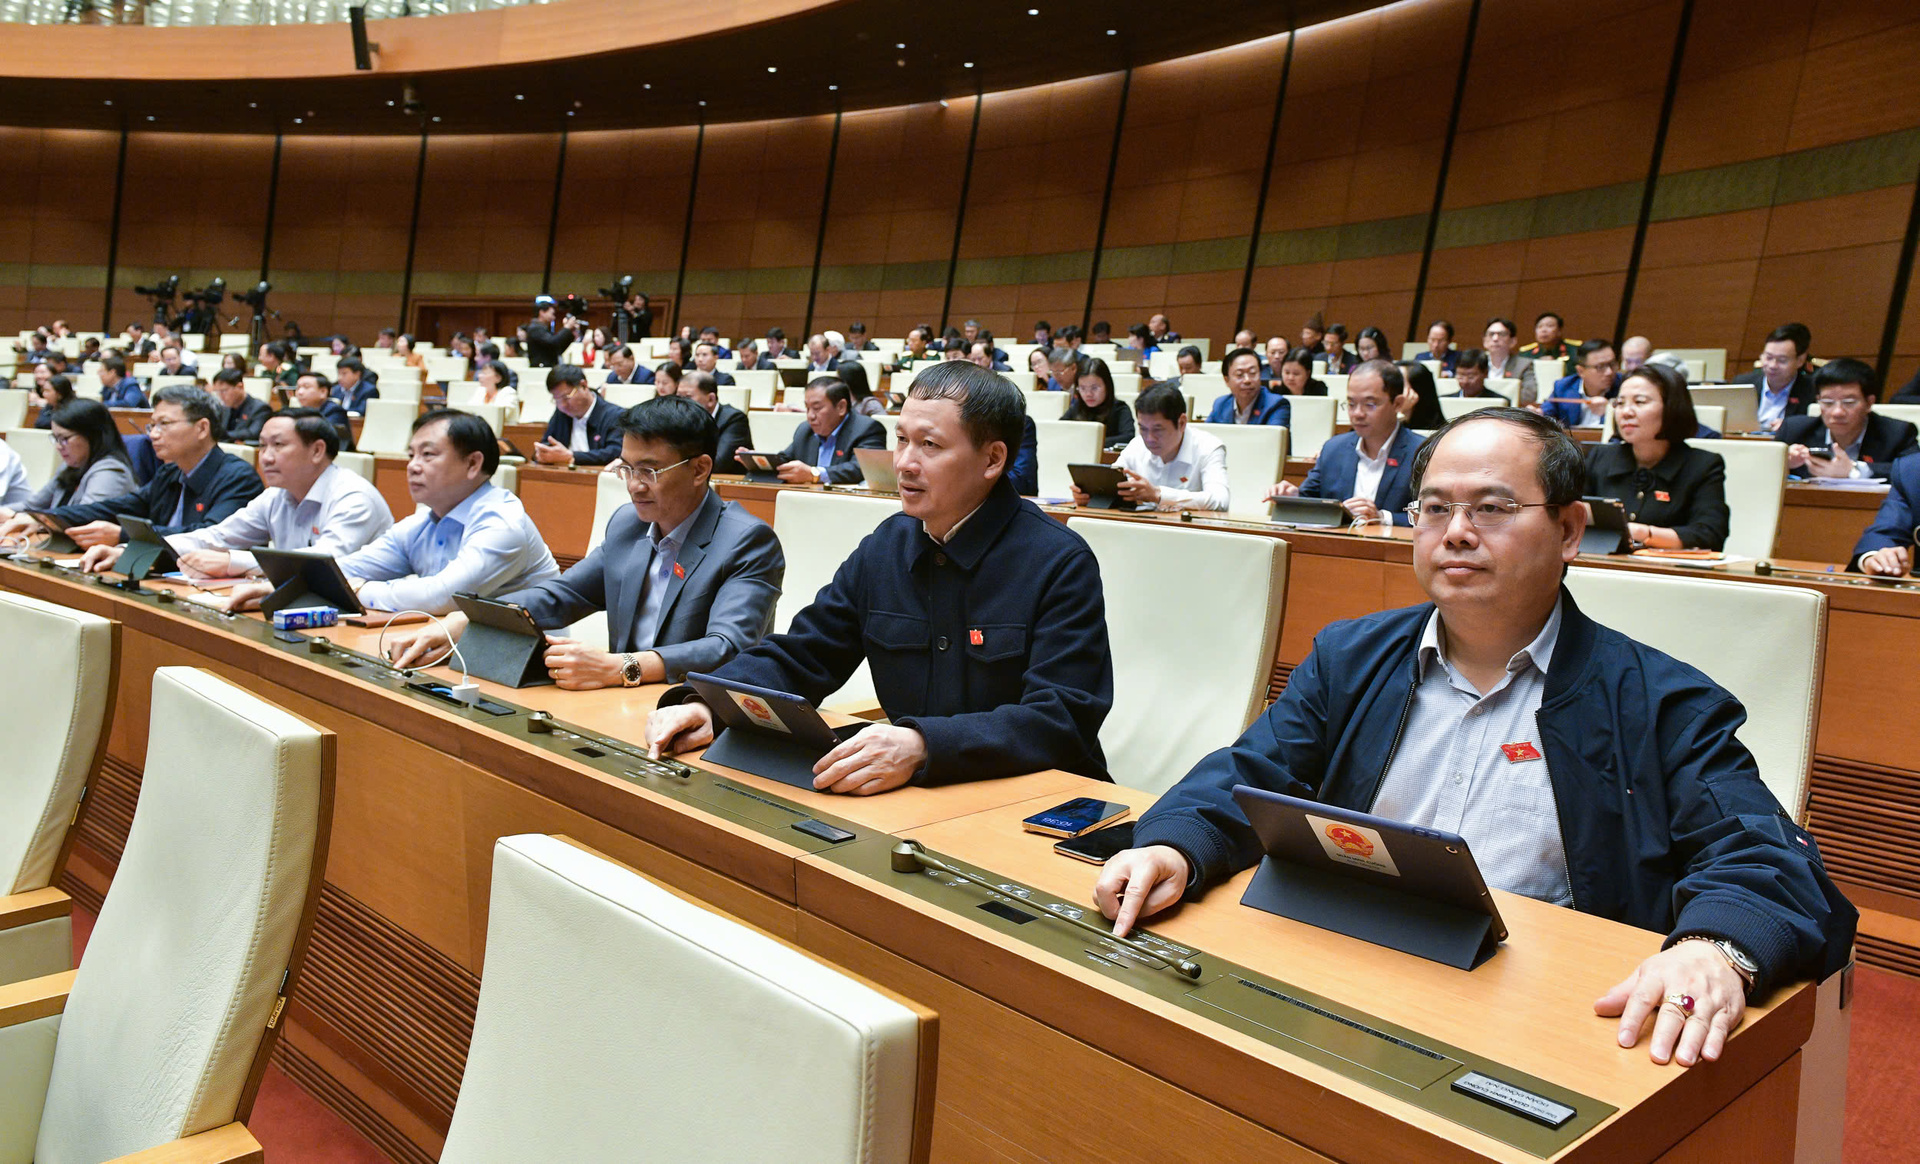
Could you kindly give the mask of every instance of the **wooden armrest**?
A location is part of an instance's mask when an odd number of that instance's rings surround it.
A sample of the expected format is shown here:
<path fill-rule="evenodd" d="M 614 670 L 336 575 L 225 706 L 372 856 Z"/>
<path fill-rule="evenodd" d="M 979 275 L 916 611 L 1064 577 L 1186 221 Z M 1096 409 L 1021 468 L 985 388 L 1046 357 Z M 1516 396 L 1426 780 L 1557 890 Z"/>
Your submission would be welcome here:
<path fill-rule="evenodd" d="M 109 1164 L 264 1164 L 264 1151 L 243 1123 L 235 1122 L 197 1135 L 174 1141 L 118 1158 Z"/>
<path fill-rule="evenodd" d="M 56 888 L 49 887 L 0 897 L 0 929 L 12 928 L 71 914 L 72 900 L 66 893 Z"/>
<path fill-rule="evenodd" d="M 0 986 L 0 1027 L 9 1027 L 62 1012 L 77 971 L 71 970 Z"/>

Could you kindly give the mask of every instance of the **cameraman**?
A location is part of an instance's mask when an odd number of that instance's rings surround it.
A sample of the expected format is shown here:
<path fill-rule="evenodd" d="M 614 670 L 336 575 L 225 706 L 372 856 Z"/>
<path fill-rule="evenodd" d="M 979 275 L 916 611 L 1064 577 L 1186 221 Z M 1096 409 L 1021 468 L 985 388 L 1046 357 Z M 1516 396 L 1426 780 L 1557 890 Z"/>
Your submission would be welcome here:
<path fill-rule="evenodd" d="M 536 318 L 525 327 L 527 354 L 531 367 L 551 368 L 560 364 L 569 346 L 576 341 L 581 321 L 570 314 L 556 324 L 559 313 L 559 304 L 552 296 L 542 295 L 535 298 Z"/>

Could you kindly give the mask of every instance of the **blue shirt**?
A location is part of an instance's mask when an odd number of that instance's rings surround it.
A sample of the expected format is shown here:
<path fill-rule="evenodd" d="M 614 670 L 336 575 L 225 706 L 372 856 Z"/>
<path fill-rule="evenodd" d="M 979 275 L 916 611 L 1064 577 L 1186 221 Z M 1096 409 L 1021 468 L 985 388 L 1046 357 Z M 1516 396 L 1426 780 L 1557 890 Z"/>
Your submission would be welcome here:
<path fill-rule="evenodd" d="M 128 375 L 114 385 L 103 389 L 102 402 L 108 408 L 145 408 L 149 404 L 139 381 Z"/>
<path fill-rule="evenodd" d="M 843 419 L 830 436 L 824 439 L 820 443 L 816 461 L 816 476 L 824 480 L 826 470 L 831 467 L 841 434 L 853 413 L 849 411 L 848 417 Z"/>
<path fill-rule="evenodd" d="M 1791 392 L 1795 384 L 1795 379 L 1790 379 L 1777 391 L 1767 384 L 1763 376 L 1757 411 L 1757 420 L 1762 427 L 1785 418 Z"/>
<path fill-rule="evenodd" d="M 440 615 L 455 609 L 453 594 L 468 591 L 486 597 L 529 587 L 560 575 L 557 566 L 542 537 L 516 496 L 487 482 L 440 519 L 423 509 L 395 524 L 371 544 L 341 560 L 341 569 L 349 579 L 366 579 L 358 593 L 363 605 L 387 611 L 421 610 Z"/>

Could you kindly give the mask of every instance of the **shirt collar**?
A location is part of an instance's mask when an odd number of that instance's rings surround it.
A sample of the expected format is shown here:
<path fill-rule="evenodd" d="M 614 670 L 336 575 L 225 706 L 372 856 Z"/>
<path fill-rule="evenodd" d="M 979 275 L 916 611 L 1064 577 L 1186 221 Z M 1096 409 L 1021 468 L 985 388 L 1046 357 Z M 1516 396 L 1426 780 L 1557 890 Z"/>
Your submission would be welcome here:
<path fill-rule="evenodd" d="M 324 506 L 333 496 L 339 479 L 337 475 L 339 471 L 337 464 L 329 464 L 316 479 L 304 498 L 294 504 L 306 504 L 311 503 Z M 292 501 L 290 493 L 287 500 Z"/>
<path fill-rule="evenodd" d="M 924 524 L 919 556 L 938 549 L 964 568 L 972 569 L 983 556 L 988 547 L 1019 510 L 1022 500 L 1009 479 L 1003 474 L 994 484 L 985 500 L 952 528 L 943 542 L 936 542 L 926 533 Z"/>
<path fill-rule="evenodd" d="M 475 510 L 483 504 L 485 498 L 493 492 L 494 486 L 489 482 L 484 482 L 438 521 L 452 521 L 463 526 L 469 523 Z"/>
<path fill-rule="evenodd" d="M 1192 463 L 1196 459 L 1191 451 L 1196 429 L 1190 421 L 1183 433 L 1183 439 L 1172 460 L 1163 460 L 1156 454 L 1150 453 L 1151 461 L 1163 468 L 1173 463 Z M 1142 448 L 1146 444 L 1142 439 Z"/>
<path fill-rule="evenodd" d="M 1400 426 L 1396 418 L 1395 426 L 1381 445 L 1379 454 L 1375 457 L 1369 457 L 1364 453 L 1364 440 L 1356 440 L 1355 447 L 1357 458 L 1370 466 L 1383 465 L 1391 455 L 1399 433 Z"/>
<path fill-rule="evenodd" d="M 190 468 L 184 465 L 176 463 L 175 467 L 180 471 L 183 481 L 197 492 L 201 492 L 201 486 L 207 482 L 203 479 L 196 481 L 196 477 L 218 460 L 216 454 L 223 454 L 216 444 Z"/>
<path fill-rule="evenodd" d="M 699 517 L 704 507 L 704 498 L 702 505 L 698 506 L 678 525 L 663 533 L 655 523 L 652 530 L 652 540 L 656 546 L 665 541 L 671 541 L 677 549 L 685 546 L 687 535 Z"/>
<path fill-rule="evenodd" d="M 1564 597 L 1557 599 L 1547 621 L 1533 640 L 1510 658 L 1506 666 L 1509 673 L 1518 672 L 1529 663 L 1543 675 L 1548 673 L 1561 626 L 1564 601 Z M 1443 632 L 1440 613 L 1437 607 L 1427 621 L 1417 650 L 1416 663 L 1416 680 L 1424 679 L 1428 662 L 1435 657 L 1445 662 Z"/>

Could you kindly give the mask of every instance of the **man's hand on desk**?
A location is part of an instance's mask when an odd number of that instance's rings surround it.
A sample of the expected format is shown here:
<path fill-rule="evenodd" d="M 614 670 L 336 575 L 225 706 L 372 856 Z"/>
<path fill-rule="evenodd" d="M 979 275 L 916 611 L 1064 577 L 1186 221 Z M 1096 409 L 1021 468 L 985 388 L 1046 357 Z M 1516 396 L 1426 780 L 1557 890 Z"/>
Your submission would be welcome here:
<path fill-rule="evenodd" d="M 1342 508 L 1354 518 L 1367 521 L 1380 521 L 1384 519 L 1381 512 L 1372 500 L 1362 497 L 1353 497 L 1342 502 Z"/>
<path fill-rule="evenodd" d="M 65 532 L 75 543 L 83 547 L 114 544 L 120 542 L 122 535 L 121 527 L 115 523 L 104 521 L 97 521 L 71 527 Z"/>
<path fill-rule="evenodd" d="M 913 729 L 887 725 L 876 725 L 864 729 L 829 752 L 814 764 L 814 789 L 822 792 L 868 795 L 889 791 L 907 783 L 928 757 L 925 739 Z"/>
<path fill-rule="evenodd" d="M 1647 1016 L 1657 1013 L 1648 1049 L 1653 1062 L 1664 1064 L 1676 1059 L 1684 1066 L 1718 1059 L 1729 1035 L 1742 1021 L 1745 1004 L 1745 983 L 1723 954 L 1708 942 L 1684 940 L 1642 962 L 1635 972 L 1594 1003 L 1597 1015 L 1621 1018 L 1616 1037 L 1624 1049 L 1637 1045 Z M 1674 993 L 1693 999 L 1692 1015 L 1683 1015 L 1679 1004 L 1667 1000 Z"/>
<path fill-rule="evenodd" d="M 179 555 L 178 560 L 182 569 L 191 578 L 226 578 L 231 565 L 231 554 L 226 550 L 198 549 Z"/>
<path fill-rule="evenodd" d="M 813 484 L 819 480 L 815 468 L 797 460 L 783 463 L 777 468 L 777 475 L 781 481 L 792 484 Z"/>
<path fill-rule="evenodd" d="M 89 546 L 82 555 L 79 564 L 83 573 L 93 574 L 106 572 L 115 565 L 124 552 L 125 547 L 118 544 L 102 544 Z"/>
<path fill-rule="evenodd" d="M 578 641 L 549 634 L 543 660 L 557 686 L 566 690 L 590 690 L 623 685 L 623 663 L 619 656 L 594 649 Z"/>
<path fill-rule="evenodd" d="M 1118 485 L 1117 492 L 1122 499 L 1132 504 L 1158 504 L 1160 497 L 1160 489 L 1132 470 L 1122 469 L 1127 478 Z"/>
<path fill-rule="evenodd" d="M 1156 845 L 1122 851 L 1107 861 L 1094 889 L 1095 902 L 1106 917 L 1114 921 L 1113 934 L 1124 937 L 1139 920 L 1163 910 L 1181 899 L 1191 878 L 1191 868 L 1184 854 L 1170 846 Z"/>
<path fill-rule="evenodd" d="M 1861 570 L 1867 574 L 1899 577 L 1909 574 L 1912 564 L 1912 551 L 1910 547 L 1894 546 L 1872 551 L 1862 556 L 1859 563 Z"/>
<path fill-rule="evenodd" d="M 435 621 L 430 621 L 413 630 L 399 632 L 386 639 L 385 654 L 388 660 L 398 668 L 412 668 L 440 662 L 448 656 L 451 643 L 464 633 L 469 621 L 464 613 L 455 610 Z"/>
<path fill-rule="evenodd" d="M 704 747 L 712 742 L 714 735 L 712 710 L 706 705 L 696 700 L 657 709 L 649 715 L 646 726 L 646 740 L 650 757 L 655 758 Z"/>
<path fill-rule="evenodd" d="M 533 447 L 534 458 L 539 464 L 570 465 L 573 461 L 573 454 L 568 448 L 549 438 L 544 437 Z"/>
<path fill-rule="evenodd" d="M 1300 488 L 1293 482 L 1282 481 L 1269 486 L 1266 497 L 1269 501 L 1284 497 L 1297 496 Z"/>
<path fill-rule="evenodd" d="M 227 594 L 228 607 L 230 611 L 237 612 L 257 607 L 260 601 L 271 594 L 275 588 L 272 583 L 264 581 L 238 583 Z"/>
<path fill-rule="evenodd" d="M 0 525 L 0 538 L 13 539 L 23 538 L 40 528 L 38 522 L 32 518 L 24 515 L 16 515 L 11 517 Z"/>

